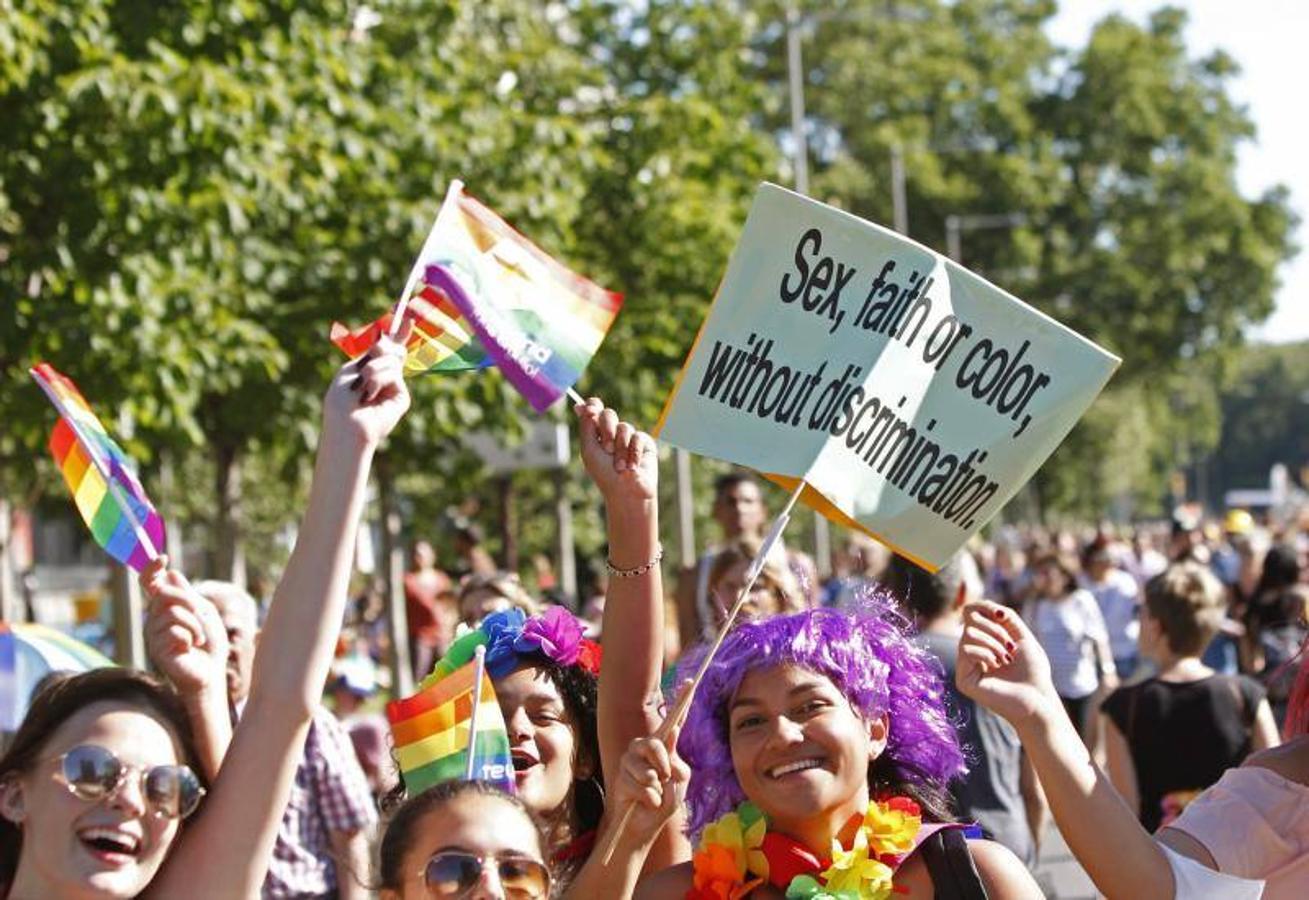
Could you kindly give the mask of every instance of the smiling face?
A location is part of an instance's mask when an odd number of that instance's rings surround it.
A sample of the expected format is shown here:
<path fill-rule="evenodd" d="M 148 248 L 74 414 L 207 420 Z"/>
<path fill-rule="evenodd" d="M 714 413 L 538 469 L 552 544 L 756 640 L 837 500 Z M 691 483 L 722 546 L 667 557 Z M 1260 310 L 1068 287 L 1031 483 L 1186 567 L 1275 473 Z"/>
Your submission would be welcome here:
<path fill-rule="evenodd" d="M 728 706 L 728 733 L 735 775 L 747 798 L 769 817 L 772 827 L 825 851 L 828 846 L 821 835 L 837 833 L 850 817 L 864 812 L 869 801 L 868 766 L 885 747 L 887 728 L 885 716 L 865 722 L 829 678 L 801 667 L 786 664 L 748 671 Z"/>
<path fill-rule="evenodd" d="M 525 814 L 508 799 L 470 793 L 455 798 L 433 809 L 415 823 L 410 846 L 401 863 L 401 880 L 398 888 L 382 890 L 383 900 L 426 900 L 431 896 L 424 882 L 424 873 L 429 860 L 438 853 L 451 852 L 465 853 L 488 859 L 524 858 L 544 862 L 539 832 Z M 495 871 L 496 865 L 484 866 L 479 879 L 470 893 L 459 895 L 461 900 L 499 900 L 508 896 Z"/>
<path fill-rule="evenodd" d="M 570 811 L 571 792 L 575 781 L 589 777 L 589 762 L 581 758 L 575 722 L 558 687 L 542 668 L 528 664 L 519 667 L 506 677 L 495 682 L 495 692 L 505 720 L 514 762 L 517 794 L 527 807 L 547 822 L 554 823 Z"/>
<path fill-rule="evenodd" d="M 178 819 L 157 816 L 146 806 L 139 769 L 185 762 L 176 736 L 159 718 L 121 702 L 98 702 L 82 708 L 52 734 L 31 771 L 16 777 L 0 791 L 0 812 L 20 825 L 23 834 L 22 849 L 10 896 L 57 896 L 65 898 L 135 897 L 145 889 L 161 864 L 178 830 Z M 78 799 L 63 782 L 57 757 L 84 743 L 104 747 L 133 769 L 113 794 L 94 802 Z"/>

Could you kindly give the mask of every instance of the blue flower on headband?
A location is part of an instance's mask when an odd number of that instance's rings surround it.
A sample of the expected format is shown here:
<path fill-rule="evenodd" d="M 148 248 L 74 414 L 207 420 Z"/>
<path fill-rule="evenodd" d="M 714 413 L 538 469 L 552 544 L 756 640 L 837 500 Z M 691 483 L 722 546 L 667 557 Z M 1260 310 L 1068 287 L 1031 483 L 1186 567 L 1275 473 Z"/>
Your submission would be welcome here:
<path fill-rule="evenodd" d="M 493 679 L 499 679 L 509 675 L 518 664 L 518 655 L 514 644 L 522 633 L 526 619 L 525 613 L 516 607 L 505 610 L 492 613 L 484 618 L 479 628 L 486 636 L 486 654 L 485 658 L 486 670 Z"/>

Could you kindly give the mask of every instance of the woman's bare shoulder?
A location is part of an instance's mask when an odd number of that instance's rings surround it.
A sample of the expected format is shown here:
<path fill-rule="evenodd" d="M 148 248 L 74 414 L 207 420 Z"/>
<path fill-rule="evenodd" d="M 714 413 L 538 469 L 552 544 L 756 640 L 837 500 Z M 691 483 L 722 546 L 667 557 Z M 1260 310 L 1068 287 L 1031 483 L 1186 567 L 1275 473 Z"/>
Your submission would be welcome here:
<path fill-rule="evenodd" d="M 995 898 L 1013 898 L 1017 900 L 1044 897 L 1028 869 L 1014 853 L 1002 844 L 989 840 L 968 840 L 968 847 L 989 896 Z"/>
<path fill-rule="evenodd" d="M 969 839 L 968 844 L 969 851 L 988 896 L 997 900 L 1044 900 L 1044 896 L 1028 870 L 1011 850 L 993 841 Z M 933 897 L 936 893 L 930 873 L 921 853 L 913 853 L 896 872 L 895 883 L 897 892 L 910 900 Z"/>
<path fill-rule="evenodd" d="M 1261 751 L 1252 755 L 1243 763 L 1243 767 L 1261 767 L 1272 771 L 1286 779 L 1309 787 L 1309 735 L 1302 735 L 1284 744 Z"/>
<path fill-rule="evenodd" d="M 634 900 L 682 900 L 693 885 L 693 873 L 692 864 L 688 862 L 669 867 L 640 880 L 633 895 Z"/>

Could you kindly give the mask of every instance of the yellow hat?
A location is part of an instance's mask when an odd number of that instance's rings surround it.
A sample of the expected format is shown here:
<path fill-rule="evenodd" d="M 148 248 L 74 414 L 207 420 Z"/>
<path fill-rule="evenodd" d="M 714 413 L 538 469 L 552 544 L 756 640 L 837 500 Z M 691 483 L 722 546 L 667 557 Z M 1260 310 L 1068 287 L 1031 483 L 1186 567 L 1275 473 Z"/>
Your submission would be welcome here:
<path fill-rule="evenodd" d="M 1249 534 L 1255 528 L 1255 523 L 1251 514 L 1246 509 L 1232 509 L 1227 512 L 1224 521 L 1224 529 L 1227 533 L 1239 535 Z"/>

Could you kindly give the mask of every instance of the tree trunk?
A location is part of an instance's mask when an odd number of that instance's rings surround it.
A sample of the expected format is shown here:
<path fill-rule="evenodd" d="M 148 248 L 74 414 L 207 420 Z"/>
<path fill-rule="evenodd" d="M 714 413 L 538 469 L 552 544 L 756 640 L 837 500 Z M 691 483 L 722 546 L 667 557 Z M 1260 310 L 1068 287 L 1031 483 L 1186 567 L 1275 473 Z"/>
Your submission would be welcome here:
<path fill-rule="evenodd" d="M 109 567 L 111 572 L 111 589 L 113 606 L 114 658 L 120 665 L 137 669 L 144 669 L 147 663 L 144 642 L 143 601 L 136 573 L 125 566 L 112 562 Z"/>
<path fill-rule="evenodd" d="M 213 549 L 216 576 L 244 588 L 246 584 L 246 565 L 241 541 L 243 512 L 242 503 L 241 456 L 239 448 L 219 443 L 215 450 L 215 466 L 216 517 Z"/>
<path fill-rule="evenodd" d="M 407 696 L 413 692 L 413 662 L 411 656 L 403 582 L 405 563 L 402 539 L 402 524 L 390 461 L 385 453 L 377 453 L 373 469 L 377 481 L 381 522 L 381 566 L 386 574 L 388 631 L 391 643 L 390 666 L 393 696 Z"/>
<path fill-rule="evenodd" d="M 165 515 L 164 519 L 168 524 L 165 536 L 166 543 L 165 550 L 169 558 L 170 567 L 182 572 L 187 572 L 186 561 L 184 557 L 184 531 L 181 517 Z M 175 499 L 176 481 L 172 454 L 163 456 L 159 469 L 159 482 L 162 496 L 167 503 Z"/>
<path fill-rule="evenodd" d="M 0 498 L 0 618 L 6 621 L 19 621 L 21 617 L 21 600 L 13 578 L 13 572 L 11 546 L 11 507 L 8 499 Z"/>
<path fill-rule="evenodd" d="M 568 468 L 561 468 L 554 471 L 556 517 L 558 533 L 557 554 L 558 558 L 559 588 L 566 601 L 576 611 L 580 611 L 580 598 L 578 597 L 576 563 L 574 545 L 573 512 L 567 489 L 568 485 Z"/>
<path fill-rule="evenodd" d="M 499 497 L 502 553 L 501 566 L 506 572 L 518 572 L 519 558 L 517 536 L 518 529 L 515 493 L 512 473 L 504 473 L 499 482 Z"/>

